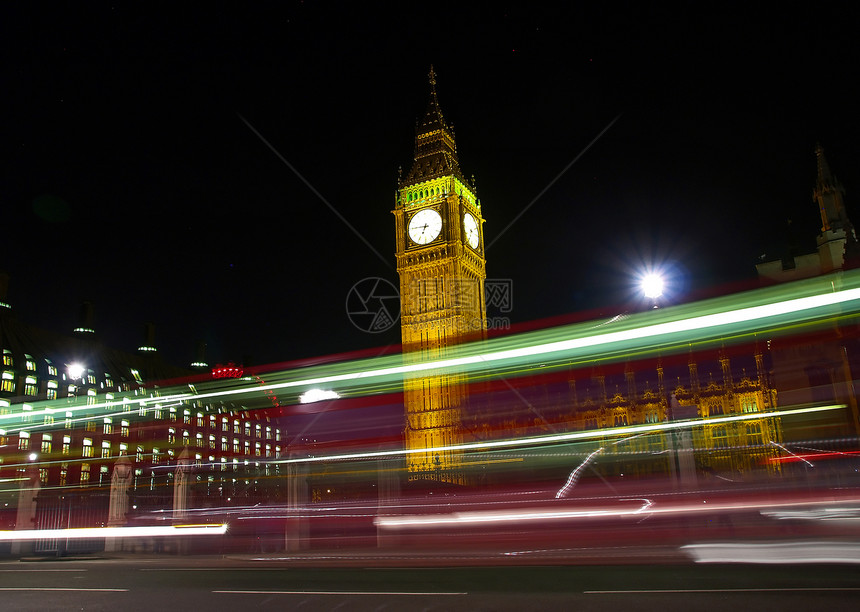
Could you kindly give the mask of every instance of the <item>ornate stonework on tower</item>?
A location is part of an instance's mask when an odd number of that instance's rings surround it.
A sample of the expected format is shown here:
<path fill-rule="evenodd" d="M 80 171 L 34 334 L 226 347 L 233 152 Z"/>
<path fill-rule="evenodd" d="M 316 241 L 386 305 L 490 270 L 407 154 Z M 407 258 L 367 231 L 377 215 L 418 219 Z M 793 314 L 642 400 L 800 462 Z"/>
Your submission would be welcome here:
<path fill-rule="evenodd" d="M 435 71 L 430 67 L 430 100 L 425 114 L 416 127 L 414 162 L 406 177 L 400 179 L 395 196 L 396 256 L 400 284 L 402 340 L 405 360 L 423 361 L 443 358 L 450 347 L 462 342 L 483 337 L 486 329 L 484 282 L 486 277 L 482 225 L 484 220 L 473 180 L 467 182 L 460 169 L 453 129 L 446 124 L 437 99 Z M 406 416 L 405 444 L 407 449 L 420 451 L 408 455 L 407 464 L 410 480 L 428 480 L 460 484 L 464 482 L 458 453 L 452 450 L 432 450 L 457 444 L 463 441 L 461 410 L 465 395 L 463 382 L 457 374 L 430 372 L 404 381 L 404 397 Z"/>
<path fill-rule="evenodd" d="M 759 277 L 769 281 L 786 282 L 824 274 L 850 267 L 857 267 L 860 254 L 855 230 L 847 214 L 844 201 L 845 189 L 832 173 L 820 144 L 815 147 L 817 166 L 817 176 L 813 196 L 821 217 L 821 232 L 816 238 L 817 249 L 815 253 L 791 254 L 779 260 L 766 261 L 756 265 Z"/>
<path fill-rule="evenodd" d="M 831 172 L 820 143 L 815 150 L 817 161 L 817 179 L 813 197 L 819 208 L 822 222 L 821 233 L 817 238 L 817 245 L 821 263 L 821 272 L 825 273 L 842 268 L 844 260 L 847 233 L 851 228 L 846 212 L 844 202 L 844 188 Z"/>

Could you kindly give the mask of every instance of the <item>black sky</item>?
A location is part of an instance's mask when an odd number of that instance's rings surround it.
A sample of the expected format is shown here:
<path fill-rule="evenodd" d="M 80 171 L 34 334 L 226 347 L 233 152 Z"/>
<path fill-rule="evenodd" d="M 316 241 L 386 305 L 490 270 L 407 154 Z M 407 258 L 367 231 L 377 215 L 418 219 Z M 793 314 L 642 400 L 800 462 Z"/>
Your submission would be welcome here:
<path fill-rule="evenodd" d="M 0 266 L 12 276 L 7 299 L 25 322 L 63 332 L 73 328 L 81 301 L 95 302 L 95 326 L 106 343 L 132 351 L 141 343 L 143 322 L 156 323 L 156 343 L 169 362 L 189 363 L 198 339 L 207 341 L 210 362 L 251 360 L 259 364 L 398 343 L 399 329 L 373 336 L 355 328 L 345 314 L 345 299 L 353 283 L 375 275 L 395 282 L 393 200 L 398 167 L 411 164 L 415 121 L 427 107 L 429 64 L 436 66 L 440 104 L 456 131 L 461 167 L 476 178 L 490 243 L 531 203 L 527 211 L 487 252 L 488 277 L 512 279 L 514 323 L 596 308 L 615 309 L 628 298 L 631 273 L 645 262 L 664 263 L 675 271 L 675 299 L 686 299 L 697 291 L 753 278 L 759 256 L 780 257 L 788 218 L 810 248 L 819 227 L 811 194 L 815 177 L 814 143 L 820 141 L 838 178 L 846 186 L 849 215 L 860 216 L 853 193 L 860 185 L 860 123 L 858 119 L 858 13 L 850 2 L 788 9 L 786 5 L 595 3 L 544 9 L 517 3 L 474 6 L 416 3 L 386 10 L 362 3 L 283 3 L 241 4 L 2 4 L 0 19 L 3 160 L 0 175 L 3 238 Z M 535 202 L 535 198 L 615 118 L 611 128 Z M 242 119 L 260 133 L 313 189 L 264 144 Z M 330 203 L 382 257 L 373 251 L 328 207 Z"/>

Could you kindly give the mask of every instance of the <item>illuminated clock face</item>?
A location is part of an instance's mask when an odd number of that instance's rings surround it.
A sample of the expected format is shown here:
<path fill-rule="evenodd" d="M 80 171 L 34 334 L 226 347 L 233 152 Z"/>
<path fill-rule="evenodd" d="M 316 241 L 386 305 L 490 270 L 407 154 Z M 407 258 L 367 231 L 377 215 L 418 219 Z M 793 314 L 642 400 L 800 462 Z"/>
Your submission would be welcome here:
<path fill-rule="evenodd" d="M 442 227 L 442 219 L 440 215 L 437 211 L 430 209 L 424 209 L 415 214 L 409 222 L 408 231 L 409 236 L 414 243 L 422 245 L 433 241 L 440 234 Z"/>
<path fill-rule="evenodd" d="M 470 213 L 465 213 L 463 220 L 464 227 L 467 243 L 474 249 L 478 248 L 479 240 L 479 233 L 477 221 Z"/>

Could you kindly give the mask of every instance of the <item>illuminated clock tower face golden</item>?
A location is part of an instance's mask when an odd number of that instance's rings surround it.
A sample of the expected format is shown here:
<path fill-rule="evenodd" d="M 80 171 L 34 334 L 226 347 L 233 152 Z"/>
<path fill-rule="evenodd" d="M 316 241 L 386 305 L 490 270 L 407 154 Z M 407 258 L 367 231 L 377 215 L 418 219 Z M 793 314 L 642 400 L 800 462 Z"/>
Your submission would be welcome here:
<path fill-rule="evenodd" d="M 477 221 L 475 219 L 470 213 L 465 213 L 463 223 L 467 242 L 473 249 L 477 249 L 479 242 L 479 234 Z"/>
<path fill-rule="evenodd" d="M 442 219 L 439 213 L 432 209 L 424 209 L 413 215 L 409 222 L 408 229 L 408 233 L 411 240 L 415 243 L 421 245 L 427 244 L 437 238 L 441 231 L 442 227 Z"/>

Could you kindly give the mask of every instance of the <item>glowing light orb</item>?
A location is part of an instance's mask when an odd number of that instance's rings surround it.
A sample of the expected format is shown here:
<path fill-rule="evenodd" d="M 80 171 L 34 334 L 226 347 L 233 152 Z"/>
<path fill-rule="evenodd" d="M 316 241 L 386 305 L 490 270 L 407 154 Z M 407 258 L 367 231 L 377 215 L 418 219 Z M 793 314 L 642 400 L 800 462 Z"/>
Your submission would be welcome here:
<path fill-rule="evenodd" d="M 656 274 L 650 273 L 642 277 L 641 286 L 645 297 L 652 299 L 659 298 L 662 294 L 664 285 L 662 277 Z"/>
<path fill-rule="evenodd" d="M 85 370 L 85 366 L 79 363 L 72 363 L 67 365 L 67 373 L 71 379 L 79 379 L 83 377 Z"/>

